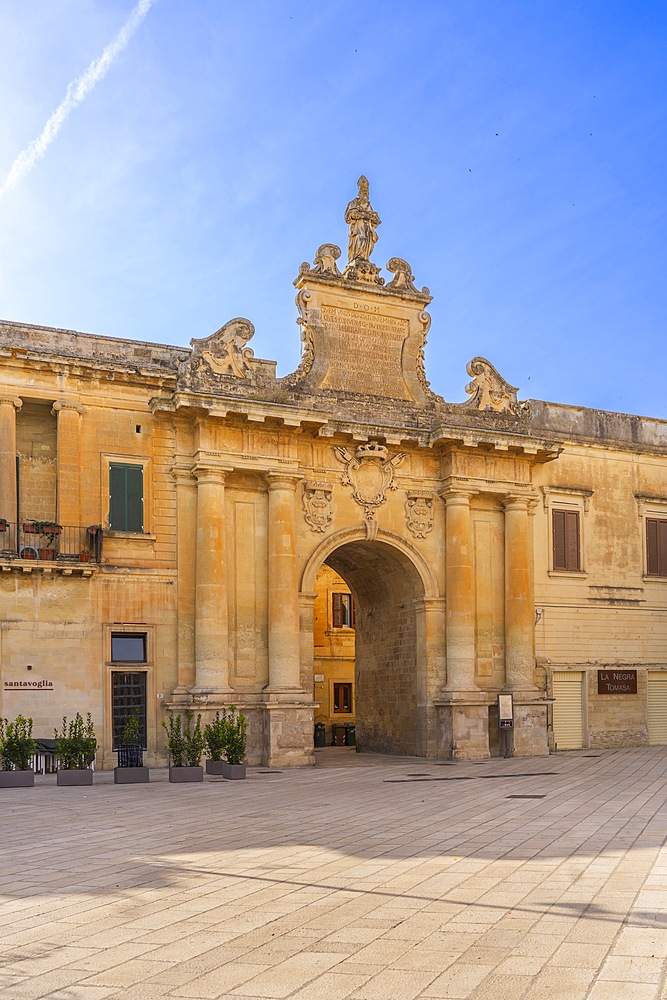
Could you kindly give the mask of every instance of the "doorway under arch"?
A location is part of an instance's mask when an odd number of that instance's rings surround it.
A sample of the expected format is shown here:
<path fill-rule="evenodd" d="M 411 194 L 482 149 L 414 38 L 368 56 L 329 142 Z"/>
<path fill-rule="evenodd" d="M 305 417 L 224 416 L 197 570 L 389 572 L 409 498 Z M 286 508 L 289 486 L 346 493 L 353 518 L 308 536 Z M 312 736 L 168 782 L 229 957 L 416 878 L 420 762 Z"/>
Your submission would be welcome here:
<path fill-rule="evenodd" d="M 318 564 L 330 567 L 344 580 L 354 600 L 354 698 L 357 749 L 361 751 L 430 757 L 429 746 L 433 721 L 428 706 L 427 676 L 424 619 L 424 600 L 426 593 L 423 575 L 407 553 L 388 541 L 356 538 L 325 551 Z M 337 625 L 331 616 L 333 610 L 330 603 L 327 609 L 328 625 L 335 633 Z M 349 629 L 350 623 L 346 620 L 342 627 Z M 319 589 L 313 577 L 314 590 Z"/>

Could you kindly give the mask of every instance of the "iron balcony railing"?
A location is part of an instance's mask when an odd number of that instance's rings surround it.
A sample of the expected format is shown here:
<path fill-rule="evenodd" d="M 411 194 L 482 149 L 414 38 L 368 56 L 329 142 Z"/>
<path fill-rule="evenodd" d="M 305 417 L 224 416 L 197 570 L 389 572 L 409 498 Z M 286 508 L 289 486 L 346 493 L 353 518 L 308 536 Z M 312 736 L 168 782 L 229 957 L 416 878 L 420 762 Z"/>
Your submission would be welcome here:
<path fill-rule="evenodd" d="M 51 522 L 30 521 L 8 522 L 0 519 L 0 560 L 17 559 L 65 562 L 72 563 L 87 562 L 100 563 L 102 555 L 103 528 L 99 525 L 87 526 L 61 526 Z"/>

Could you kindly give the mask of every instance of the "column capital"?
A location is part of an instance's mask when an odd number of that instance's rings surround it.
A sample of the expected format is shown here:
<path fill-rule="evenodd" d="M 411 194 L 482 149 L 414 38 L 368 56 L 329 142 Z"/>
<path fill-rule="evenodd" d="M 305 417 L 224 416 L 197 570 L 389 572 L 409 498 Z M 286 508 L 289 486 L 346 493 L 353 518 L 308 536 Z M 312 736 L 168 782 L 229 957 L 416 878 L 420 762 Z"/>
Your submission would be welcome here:
<path fill-rule="evenodd" d="M 81 403 L 71 400 L 58 400 L 53 403 L 51 413 L 54 415 L 63 410 L 72 410 L 78 412 L 79 414 L 83 413 L 85 408 Z"/>
<path fill-rule="evenodd" d="M 198 463 L 191 468 L 191 475 L 195 477 L 198 485 L 203 484 L 209 484 L 224 485 L 228 473 L 234 471 L 230 467 L 206 465 Z"/>
<path fill-rule="evenodd" d="M 537 499 L 533 496 L 522 493 L 506 493 L 501 498 L 501 502 L 505 510 L 513 510 L 530 512 L 537 503 Z"/>
<path fill-rule="evenodd" d="M 17 397 L 5 396 L 0 396 L 0 405 L 12 405 L 16 410 L 20 410 L 23 404 L 23 400 Z"/>
<path fill-rule="evenodd" d="M 447 506 L 469 506 L 472 497 L 479 495 L 479 490 L 472 488 L 453 486 L 449 486 L 439 491 L 439 495 Z"/>
<path fill-rule="evenodd" d="M 304 477 L 298 473 L 292 473 L 277 471 L 268 471 L 264 473 L 264 477 L 268 485 L 268 491 L 281 490 L 295 492 L 297 485 Z"/>
<path fill-rule="evenodd" d="M 177 483 L 192 486 L 196 486 L 196 479 L 191 466 L 174 466 L 171 470 L 171 476 Z"/>

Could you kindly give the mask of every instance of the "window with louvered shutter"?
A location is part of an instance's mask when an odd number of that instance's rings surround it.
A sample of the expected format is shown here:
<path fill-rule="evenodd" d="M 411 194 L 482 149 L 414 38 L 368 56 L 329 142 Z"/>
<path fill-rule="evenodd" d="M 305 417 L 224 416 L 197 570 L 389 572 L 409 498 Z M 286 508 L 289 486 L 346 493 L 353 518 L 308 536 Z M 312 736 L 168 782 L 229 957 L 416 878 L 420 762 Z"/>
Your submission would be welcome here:
<path fill-rule="evenodd" d="M 332 595 L 332 628 L 354 627 L 355 620 L 354 605 L 353 599 L 351 594 L 347 593 L 334 592 Z"/>
<path fill-rule="evenodd" d="M 143 532 L 143 466 L 118 463 L 110 463 L 110 496 L 109 519 L 110 529 L 116 531 Z"/>
<path fill-rule="evenodd" d="M 667 577 L 667 520 L 655 518 L 646 518 L 647 553 L 647 575 Z"/>
<path fill-rule="evenodd" d="M 553 570 L 577 571 L 581 569 L 580 544 L 579 511 L 552 510 L 553 556 Z"/>

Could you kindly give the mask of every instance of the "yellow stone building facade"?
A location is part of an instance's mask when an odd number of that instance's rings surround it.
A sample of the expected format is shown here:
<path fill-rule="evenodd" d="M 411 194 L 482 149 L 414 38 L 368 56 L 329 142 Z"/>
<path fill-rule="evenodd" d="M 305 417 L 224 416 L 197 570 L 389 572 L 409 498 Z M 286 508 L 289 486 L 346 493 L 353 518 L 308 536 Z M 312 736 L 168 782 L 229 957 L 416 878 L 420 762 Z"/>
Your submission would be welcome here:
<path fill-rule="evenodd" d="M 340 662 L 339 685 L 350 684 L 358 749 L 439 758 L 480 759 L 500 752 L 497 695 L 513 695 L 515 755 L 545 754 L 557 747 L 609 747 L 667 741 L 667 422 L 537 401 L 519 402 L 516 390 L 482 357 L 468 363 L 467 403 L 448 403 L 430 389 L 423 363 L 431 294 L 417 287 L 406 260 L 391 258 L 386 281 L 371 260 L 378 222 L 364 178 L 347 210 L 349 262 L 340 270 L 340 248 L 324 243 L 295 280 L 303 353 L 297 372 L 277 379 L 275 363 L 253 357 L 251 322 L 238 318 L 186 349 L 5 322 L 0 331 L 0 714 L 33 716 L 36 735 L 49 736 L 63 715 L 91 711 L 99 738 L 98 766 L 113 767 L 114 733 L 131 707 L 141 708 L 149 764 L 165 762 L 162 722 L 167 713 L 193 708 L 207 718 L 220 706 L 236 703 L 250 719 L 249 760 L 279 766 L 312 764 L 314 722 L 333 719 L 333 690 L 321 691 L 322 658 Z M 325 621 L 339 579 L 354 602 L 355 622 L 347 638 Z"/>

